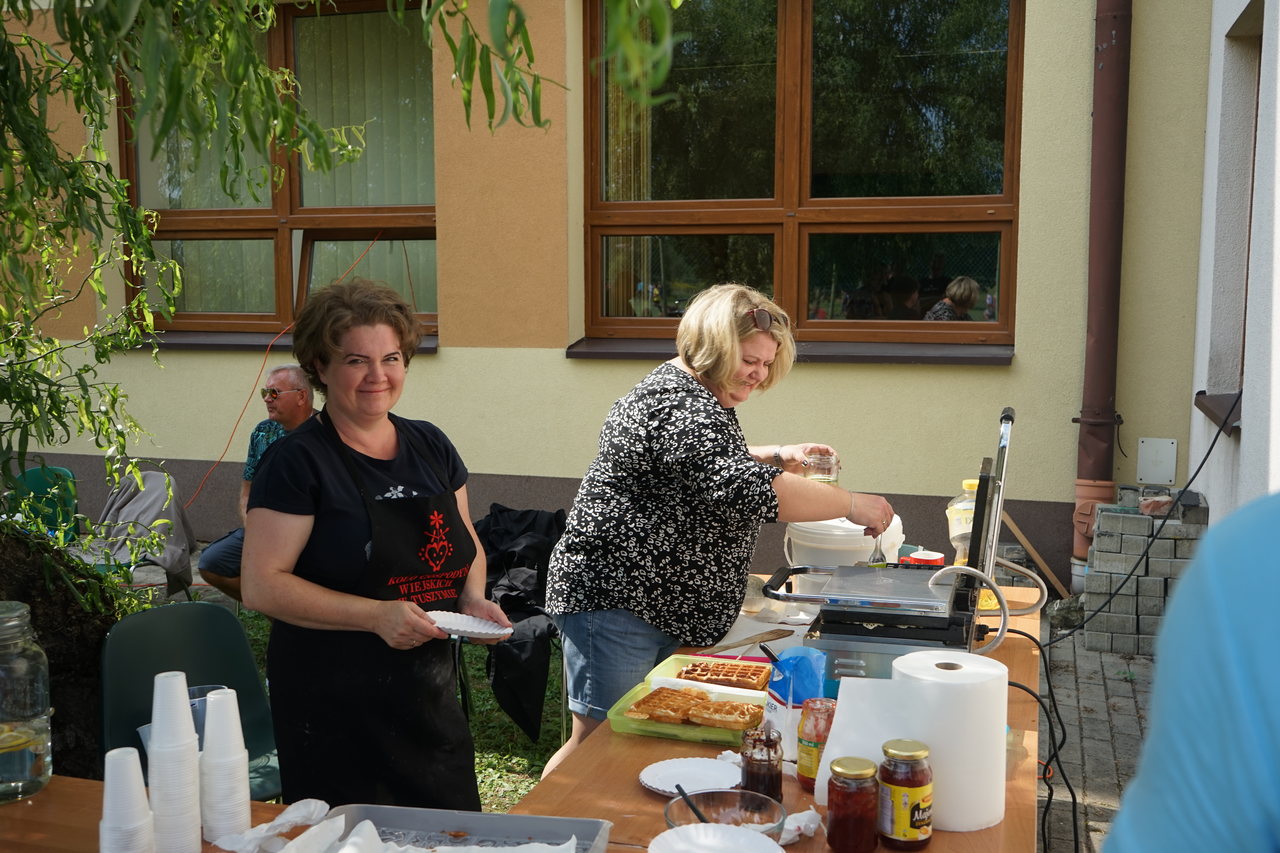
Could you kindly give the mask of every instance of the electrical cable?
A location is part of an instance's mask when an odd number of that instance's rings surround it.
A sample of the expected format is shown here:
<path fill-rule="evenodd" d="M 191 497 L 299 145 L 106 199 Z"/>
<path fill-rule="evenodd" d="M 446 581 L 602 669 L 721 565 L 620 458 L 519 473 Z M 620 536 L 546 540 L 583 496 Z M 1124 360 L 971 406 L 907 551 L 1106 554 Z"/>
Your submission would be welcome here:
<path fill-rule="evenodd" d="M 1047 604 L 1049 597 L 1047 586 L 1038 573 L 1033 572 L 1018 564 L 1000 557 L 995 557 L 995 563 L 1006 569 L 1029 578 L 1035 583 L 1039 590 L 1039 597 L 1036 603 L 1027 607 L 1009 610 L 1008 616 L 1029 615 L 1038 612 Z M 980 609 L 979 613 L 997 612 L 993 610 Z"/>
<path fill-rule="evenodd" d="M 1002 642 L 1005 636 L 1009 619 L 1009 608 L 1003 593 L 993 579 L 982 572 L 966 566 L 952 565 L 938 570 L 929 578 L 928 587 L 933 588 L 940 577 L 949 574 L 961 574 L 972 577 L 978 580 L 989 588 L 997 600 L 1001 619 L 995 639 L 980 648 L 972 650 L 974 654 L 987 655 L 994 651 Z"/>
<path fill-rule="evenodd" d="M 225 458 L 234 437 L 253 398 L 253 390 L 250 391 L 233 425 L 223 449 L 217 458 L 209 467 L 191 496 L 183 506 L 184 510 L 191 507 L 201 492 L 208 479 Z M 263 374 L 273 346 L 279 339 L 293 328 L 294 322 L 290 322 L 269 342 L 264 352 L 262 361 L 251 385 L 251 390 L 256 388 Z M 381 237 L 382 231 L 380 230 L 347 270 L 333 282 L 335 284 L 345 279 L 368 253 Z"/>
<path fill-rule="evenodd" d="M 1243 387 L 1237 394 L 1230 408 L 1222 420 L 1204 455 L 1188 481 L 1177 493 L 1164 515 L 1160 518 L 1159 523 L 1148 536 L 1146 545 L 1124 578 L 1098 607 L 1086 615 L 1079 624 L 1043 644 L 1049 646 L 1066 639 L 1083 629 L 1085 625 L 1107 608 L 1134 575 L 1140 566 L 1147 560 L 1149 551 L 1175 510 L 1180 504 L 1183 495 L 1195 481 L 1210 458 L 1220 437 L 1224 434 L 1225 430 L 1242 398 Z"/>

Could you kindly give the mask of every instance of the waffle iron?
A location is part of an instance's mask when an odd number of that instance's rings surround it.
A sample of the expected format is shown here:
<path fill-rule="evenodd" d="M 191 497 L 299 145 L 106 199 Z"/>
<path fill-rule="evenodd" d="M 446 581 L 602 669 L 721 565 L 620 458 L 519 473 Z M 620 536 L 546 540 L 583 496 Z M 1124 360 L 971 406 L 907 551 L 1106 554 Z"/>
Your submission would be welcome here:
<path fill-rule="evenodd" d="M 942 576 L 931 586 L 930 581 L 939 567 L 892 563 L 871 565 L 864 562 L 848 566 L 787 566 L 779 569 L 763 586 L 764 596 L 777 600 L 818 606 L 818 615 L 803 638 L 803 644 L 826 652 L 828 681 L 848 676 L 890 678 L 893 658 L 915 650 L 945 648 L 972 651 L 982 627 L 975 620 L 980 583 L 973 578 L 955 573 Z M 1007 446 L 1014 413 L 1007 407 L 1001 415 L 1000 437 L 995 460 L 983 458 L 976 500 L 970 553 L 971 565 L 990 576 L 993 570 L 1001 517 Z M 795 592 L 791 579 L 799 575 L 815 576 L 822 585 L 816 592 Z"/>

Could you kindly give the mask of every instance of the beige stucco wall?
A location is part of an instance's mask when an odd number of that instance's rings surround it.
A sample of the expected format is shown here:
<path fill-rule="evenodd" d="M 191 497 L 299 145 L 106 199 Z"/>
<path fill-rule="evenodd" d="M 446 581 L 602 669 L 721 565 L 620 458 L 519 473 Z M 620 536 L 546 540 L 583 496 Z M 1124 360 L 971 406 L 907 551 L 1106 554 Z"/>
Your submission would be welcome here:
<path fill-rule="evenodd" d="M 575 0 L 533 0 L 527 4 L 543 68 L 575 87 L 565 95 L 547 86 L 550 130 L 464 128 L 456 92 L 443 83 L 436 88 L 441 334 L 440 353 L 415 360 L 401 413 L 434 420 L 447 429 L 475 472 L 579 477 L 593 454 L 598 430 L 609 404 L 649 370 L 652 362 L 567 360 L 563 348 L 581 335 L 582 235 L 581 29 Z M 843 451 L 846 485 L 868 490 L 925 495 L 950 495 L 995 449 L 999 411 L 1009 405 L 1019 412 L 1010 452 L 1009 498 L 1066 502 L 1072 500 L 1083 358 L 1094 9 L 1089 4 L 1030 1 L 1027 21 L 1015 358 L 1009 367 L 801 364 L 781 386 L 738 409 L 751 442 L 825 441 Z M 1179 480 L 1185 477 L 1203 144 L 1208 10 L 1181 0 L 1135 1 L 1118 410 L 1124 415 L 1116 479 L 1134 481 L 1138 436 L 1176 438 L 1180 445 Z M 155 434 L 155 453 L 163 458 L 208 459 L 242 459 L 249 428 L 260 418 L 261 404 L 253 395 L 262 354 L 170 351 L 160 372 L 139 358 L 120 359 L 109 371 L 127 387 L 134 412 Z M 250 412 L 236 428 L 236 417 L 247 398 Z"/>

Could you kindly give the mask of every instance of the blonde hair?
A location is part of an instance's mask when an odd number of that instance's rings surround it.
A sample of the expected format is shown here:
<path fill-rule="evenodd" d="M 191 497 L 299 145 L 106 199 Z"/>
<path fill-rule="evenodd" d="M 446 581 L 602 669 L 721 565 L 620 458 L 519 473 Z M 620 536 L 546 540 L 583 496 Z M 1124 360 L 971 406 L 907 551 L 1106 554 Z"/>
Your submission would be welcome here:
<path fill-rule="evenodd" d="M 946 288 L 945 295 L 962 314 L 972 308 L 976 302 L 980 291 L 980 286 L 973 278 L 962 276 L 954 279 Z"/>
<path fill-rule="evenodd" d="M 742 359 L 741 343 L 759 331 L 751 314 L 754 309 L 764 309 L 774 318 L 767 332 L 777 344 L 777 351 L 766 378 L 757 388 L 765 391 L 786 376 L 795 361 L 795 345 L 789 316 L 778 305 L 755 289 L 738 283 L 724 283 L 712 286 L 699 293 L 690 301 L 677 329 L 676 340 L 677 351 L 684 364 L 704 381 L 717 388 L 729 385 Z"/>

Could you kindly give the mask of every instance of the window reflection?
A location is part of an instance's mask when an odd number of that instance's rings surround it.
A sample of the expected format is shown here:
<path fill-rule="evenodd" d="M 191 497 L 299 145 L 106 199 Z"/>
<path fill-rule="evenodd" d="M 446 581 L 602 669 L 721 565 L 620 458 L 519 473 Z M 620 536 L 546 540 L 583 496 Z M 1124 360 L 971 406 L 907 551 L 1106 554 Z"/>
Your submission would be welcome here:
<path fill-rule="evenodd" d="M 946 298 L 948 286 L 959 277 L 972 279 L 978 288 L 974 304 L 955 318 L 963 320 L 994 321 L 998 316 L 1000 234 L 981 232 L 977 233 L 813 234 L 809 239 L 808 317 L 812 320 L 856 319 L 861 320 L 922 320 L 934 306 Z"/>

